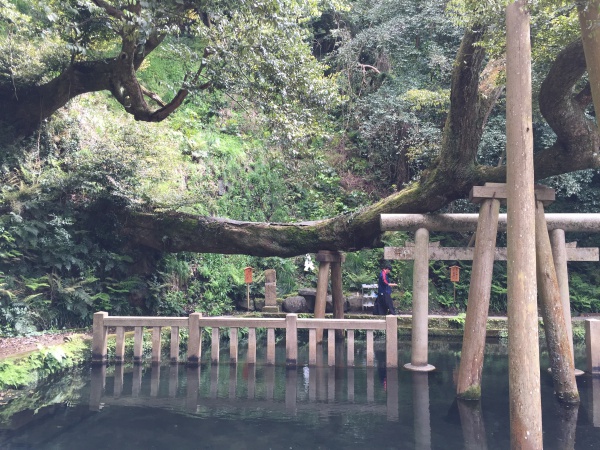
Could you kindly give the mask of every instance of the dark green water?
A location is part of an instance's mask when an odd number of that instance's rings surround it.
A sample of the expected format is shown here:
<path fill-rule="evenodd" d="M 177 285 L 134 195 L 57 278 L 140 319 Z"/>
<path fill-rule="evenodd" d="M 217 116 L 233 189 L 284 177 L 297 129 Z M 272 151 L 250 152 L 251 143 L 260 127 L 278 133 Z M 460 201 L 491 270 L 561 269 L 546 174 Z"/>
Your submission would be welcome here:
<path fill-rule="evenodd" d="M 0 409 L 0 448 L 5 450 L 42 449 L 62 450 L 131 449 L 503 449 L 509 449 L 508 387 L 506 347 L 496 344 L 487 345 L 481 403 L 456 403 L 453 379 L 458 367 L 460 343 L 430 342 L 430 361 L 437 369 L 427 374 L 378 367 L 370 369 L 364 368 L 364 349 L 357 345 L 357 368 L 301 367 L 294 371 L 281 366 L 269 367 L 259 364 L 265 358 L 259 352 L 257 366 L 245 365 L 242 354 L 238 365 L 230 365 L 223 349 L 221 365 L 204 364 L 197 370 L 169 365 L 96 369 L 85 369 L 66 374 L 40 387 L 19 405 L 10 404 Z M 542 393 L 544 449 L 600 449 L 600 380 L 587 376 L 577 377 L 582 400 L 578 408 L 566 410 L 553 398 L 551 379 L 542 360 Z M 399 351 L 402 364 L 410 361 L 410 343 L 402 343 Z M 586 367 L 579 348 L 576 366 Z M 277 361 L 284 361 L 284 348 L 278 348 Z M 385 353 L 376 352 L 377 361 L 385 361 Z M 309 360 L 305 348 L 298 360 Z M 343 360 L 344 349 L 339 349 L 339 359 Z"/>

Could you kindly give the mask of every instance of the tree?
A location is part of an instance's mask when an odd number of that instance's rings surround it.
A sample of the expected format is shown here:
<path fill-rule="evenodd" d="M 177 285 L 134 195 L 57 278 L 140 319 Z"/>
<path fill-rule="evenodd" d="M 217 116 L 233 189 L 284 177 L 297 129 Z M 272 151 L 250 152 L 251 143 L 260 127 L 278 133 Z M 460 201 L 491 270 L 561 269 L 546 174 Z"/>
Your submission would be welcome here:
<path fill-rule="evenodd" d="M 281 120 L 288 134 L 300 131 L 291 129 L 294 121 L 311 125 L 319 118 L 304 114 L 310 109 L 314 112 L 336 99 L 331 83 L 322 76 L 325 68 L 310 55 L 308 26 L 303 25 L 319 12 L 316 1 L 283 1 L 241 2 L 224 0 L 202 2 L 187 0 L 117 2 L 104 0 L 36 0 L 28 3 L 17 1 L 5 2 L 0 10 L 0 27 L 4 33 L 0 48 L 0 94 L 4 107 L 0 113 L 0 127 L 14 137 L 27 135 L 38 129 L 41 123 L 73 98 L 85 93 L 107 90 L 137 121 L 160 122 L 176 111 L 190 93 L 220 88 L 238 101 L 251 98 L 265 113 Z M 140 81 L 138 71 L 152 52 L 168 44 L 177 52 L 186 71 L 179 89 L 170 93 L 172 99 L 164 101 Z"/>
<path fill-rule="evenodd" d="M 291 256 L 319 250 L 352 250 L 379 245 L 380 232 L 379 217 L 381 213 L 422 213 L 438 210 L 454 200 L 465 197 L 472 186 L 488 181 L 503 182 L 506 178 L 505 167 L 479 164 L 477 157 L 486 122 L 502 91 L 502 58 L 497 54 L 488 57 L 485 42 L 488 35 L 486 24 L 476 20 L 466 28 L 452 70 L 449 110 L 445 122 L 438 156 L 421 174 L 419 179 L 386 198 L 357 212 L 309 223 L 284 224 L 254 223 L 160 211 L 123 209 L 119 213 L 123 231 L 134 242 L 156 249 L 175 252 L 185 250 L 201 252 L 240 253 L 262 256 Z M 152 48 L 165 40 L 166 28 L 174 25 L 186 29 L 188 19 L 203 30 L 206 40 L 227 36 L 234 41 L 237 54 L 251 55 L 250 62 L 238 59 L 231 66 L 225 63 L 231 59 L 215 57 L 234 54 L 233 50 L 217 52 L 217 47 L 203 46 L 201 50 L 207 56 L 196 64 L 196 81 L 218 83 L 222 88 L 233 89 L 233 78 L 241 79 L 243 88 L 265 91 L 281 101 L 289 98 L 288 81 L 281 72 L 270 72 L 261 63 L 263 47 L 251 45 L 250 40 L 236 40 L 240 30 L 249 30 L 258 25 L 257 10 L 273 20 L 273 30 L 279 30 L 282 11 L 273 10 L 275 3 L 240 4 L 239 14 L 208 14 L 208 27 L 202 19 L 204 12 L 185 3 L 167 2 L 171 9 L 160 3 L 148 2 L 164 28 L 151 28 L 142 44 L 132 45 L 128 30 L 143 31 L 144 9 L 137 3 L 119 12 L 112 9 L 108 3 L 95 1 L 96 9 L 87 9 L 121 25 L 112 27 L 120 31 L 122 62 L 112 58 L 79 63 L 77 54 L 61 74 L 46 84 L 24 83 L 22 100 L 30 90 L 39 103 L 42 88 L 64 86 L 56 92 L 67 91 L 66 99 L 71 93 L 66 88 L 71 82 L 78 93 L 99 89 L 109 89 L 127 110 L 141 120 L 157 118 L 174 106 L 178 98 L 157 110 L 150 110 L 145 103 L 134 70 Z M 600 143 L 597 124 L 585 114 L 591 100 L 589 85 L 584 82 L 586 62 L 580 38 L 576 39 L 557 54 L 545 76 L 538 95 L 540 111 L 556 135 L 555 143 L 535 153 L 535 174 L 537 179 L 579 170 L 599 167 L 597 149 Z M 5 115 L 3 121 L 18 130 L 31 129 L 38 121 L 41 113 L 14 104 L 14 119 Z M 295 79 L 296 93 L 311 92 L 310 83 Z M 0 96 L 14 102 L 10 82 L 6 80 Z M 280 56 L 277 61 L 285 60 L 292 52 L 279 53 L 274 45 L 267 48 Z M 43 108 L 43 114 L 48 115 L 60 105 L 58 101 L 53 107 Z M 313 106 L 322 102 L 323 96 L 310 97 Z M 317 65 L 307 73 L 316 77 Z M 291 1 L 295 14 L 300 5 Z M 217 2 L 218 6 L 227 6 L 226 2 Z M 266 112 L 274 103 L 266 103 Z M 227 71 L 228 67 L 235 69 L 230 75 Z M 257 74 L 251 79 L 244 79 L 251 74 Z M 293 103 L 298 112 L 300 103 Z M 294 33 L 292 41 L 300 36 Z"/>

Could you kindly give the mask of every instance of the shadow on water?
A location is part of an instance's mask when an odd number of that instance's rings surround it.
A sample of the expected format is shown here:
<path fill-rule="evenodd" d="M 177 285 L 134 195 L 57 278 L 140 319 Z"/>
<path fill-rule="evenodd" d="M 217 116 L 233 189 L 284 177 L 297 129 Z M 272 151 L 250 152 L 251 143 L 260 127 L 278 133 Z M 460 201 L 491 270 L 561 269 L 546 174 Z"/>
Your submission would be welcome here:
<path fill-rule="evenodd" d="M 336 366 L 327 367 L 326 346 L 319 348 L 316 367 L 301 366 L 296 369 L 245 363 L 243 358 L 235 365 L 223 359 L 221 365 L 210 365 L 210 354 L 197 369 L 180 365 L 117 365 L 83 370 L 79 373 L 68 373 L 36 390 L 37 401 L 18 411 L 10 404 L 1 409 L 0 448 L 8 450 L 37 449 L 283 449 L 478 449 L 506 449 L 510 447 L 506 348 L 489 343 L 484 370 L 481 402 L 456 401 L 454 380 L 459 360 L 460 343 L 430 341 L 430 361 L 438 369 L 433 372 L 415 372 L 386 368 L 384 345 L 375 350 L 376 367 L 365 367 L 359 344 L 355 367 L 347 367 L 344 360 L 345 350 L 343 344 L 336 345 Z M 600 379 L 585 376 L 577 378 L 583 403 L 578 407 L 564 408 L 553 399 L 551 378 L 542 371 L 542 391 L 544 447 L 548 449 L 593 449 L 600 443 Z M 410 343 L 401 343 L 399 350 L 400 361 L 410 361 Z M 285 360 L 284 348 L 277 348 L 279 360 Z"/>

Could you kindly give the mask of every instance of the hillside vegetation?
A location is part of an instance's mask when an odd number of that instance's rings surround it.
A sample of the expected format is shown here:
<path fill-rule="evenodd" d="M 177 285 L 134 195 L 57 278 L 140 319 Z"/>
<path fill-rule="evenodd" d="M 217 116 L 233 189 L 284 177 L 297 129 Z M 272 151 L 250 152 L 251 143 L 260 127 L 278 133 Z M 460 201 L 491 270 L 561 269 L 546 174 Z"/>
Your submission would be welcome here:
<path fill-rule="evenodd" d="M 316 285 L 316 271 L 309 262 L 318 248 L 348 251 L 343 276 L 345 291 L 358 292 L 362 283 L 375 283 L 384 245 L 400 245 L 413 238 L 407 233 L 381 234 L 378 223 L 379 212 L 477 211 L 465 199 L 471 185 L 504 180 L 505 136 L 503 37 L 498 26 L 503 17 L 492 9 L 473 19 L 470 2 L 409 1 L 295 2 L 242 2 L 237 15 L 226 0 L 201 8 L 193 2 L 131 2 L 117 10 L 116 2 L 75 0 L 26 2 L 13 0 L 0 3 L 0 95 L 6 106 L 0 120 L 0 336 L 90 325 L 93 313 L 181 315 L 196 311 L 211 315 L 231 313 L 246 297 L 243 268 L 254 267 L 251 298 L 264 296 L 262 270 L 276 268 L 279 297 Z M 534 128 L 539 181 L 556 188 L 558 200 L 550 212 L 599 212 L 598 163 L 586 155 L 599 139 L 579 37 L 576 5 L 547 6 L 542 2 L 533 13 L 535 94 L 542 102 L 546 96 L 580 104 L 560 127 L 543 107 L 535 111 Z M 461 281 L 454 286 L 449 280 L 451 261 L 430 263 L 430 310 L 465 311 L 471 264 L 461 261 Z M 573 310 L 600 313 L 598 269 L 594 264 L 570 264 Z M 241 250 L 226 221 L 257 224 L 266 229 L 268 243 L 250 240 L 256 251 Z M 402 310 L 410 310 L 412 263 L 394 262 L 392 275 L 401 285 L 394 298 Z M 506 267 L 496 264 L 490 309 L 500 313 L 506 310 Z M 68 73 L 74 90 L 57 99 L 55 110 L 30 108 L 50 95 L 43 89 L 60 84 Z M 185 230 L 186 218 L 200 217 L 223 239 L 214 251 L 201 232 Z M 432 235 L 446 246 L 469 246 L 471 234 Z M 584 245 L 599 245 L 596 236 L 568 236 Z M 130 54 L 132 73 L 112 63 Z M 130 86 L 142 86 L 147 100 L 134 98 Z M 165 231 L 159 227 L 165 217 L 172 221 Z M 567 75 L 571 84 L 551 84 Z M 565 68 L 558 62 L 579 57 Z M 101 76 L 106 65 L 113 72 Z M 186 237 L 175 246 L 176 235 Z M 284 231 L 277 224 L 292 224 Z"/>

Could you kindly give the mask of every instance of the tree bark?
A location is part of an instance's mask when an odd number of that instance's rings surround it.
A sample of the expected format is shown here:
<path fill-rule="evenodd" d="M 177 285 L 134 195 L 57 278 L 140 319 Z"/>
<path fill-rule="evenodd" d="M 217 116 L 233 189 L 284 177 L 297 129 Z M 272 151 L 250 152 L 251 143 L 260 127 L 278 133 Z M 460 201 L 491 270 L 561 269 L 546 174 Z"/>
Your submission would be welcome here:
<path fill-rule="evenodd" d="M 542 203 L 538 201 L 536 205 L 535 231 L 536 241 L 536 261 L 537 281 L 547 347 L 549 354 L 555 394 L 558 400 L 564 403 L 578 404 L 580 399 L 575 379 L 574 360 L 571 350 L 568 331 L 565 320 L 558 282 L 553 259 L 551 246 Z"/>
<path fill-rule="evenodd" d="M 579 19 L 583 46 L 585 54 L 586 63 L 591 89 L 596 117 L 600 114 L 600 0 L 590 0 L 587 2 L 578 3 Z"/>
<path fill-rule="evenodd" d="M 533 159 L 532 103 L 531 78 L 531 58 L 529 16 L 526 0 L 518 0 L 507 4 L 506 11 L 507 60 L 507 102 L 506 109 L 507 153 L 507 213 L 508 217 L 507 246 L 509 363 L 510 440 L 512 449 L 543 449 L 538 336 L 535 235 L 535 205 Z"/>
<path fill-rule="evenodd" d="M 476 236 L 475 248 L 468 299 L 467 310 L 457 386 L 457 397 L 473 400 L 481 398 L 481 383 L 486 335 L 486 330 L 491 290 L 494 256 L 498 224 L 500 201 L 496 199 L 487 199 L 482 202 Z"/>

